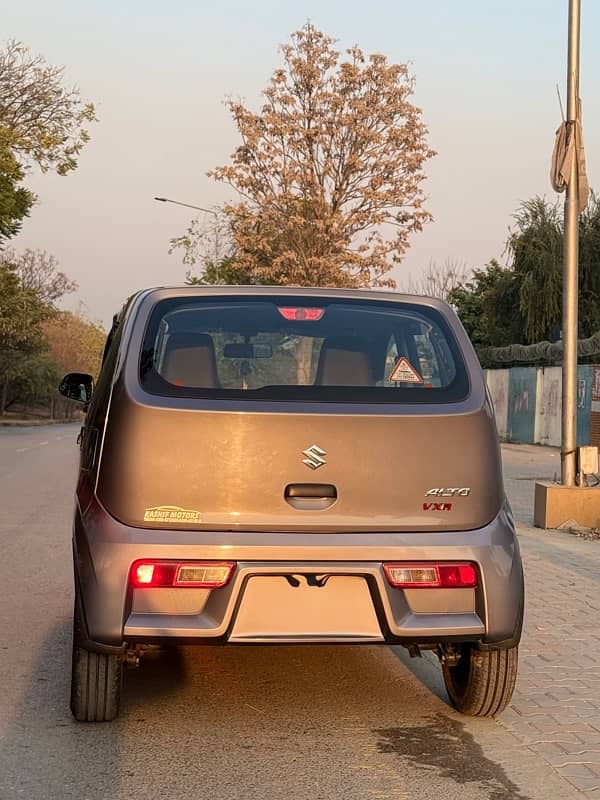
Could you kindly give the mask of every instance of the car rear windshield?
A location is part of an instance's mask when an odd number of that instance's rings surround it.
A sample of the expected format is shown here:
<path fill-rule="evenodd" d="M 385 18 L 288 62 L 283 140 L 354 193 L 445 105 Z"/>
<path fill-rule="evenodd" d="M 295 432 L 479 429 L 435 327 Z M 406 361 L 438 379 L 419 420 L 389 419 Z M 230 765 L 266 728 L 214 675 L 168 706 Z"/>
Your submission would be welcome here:
<path fill-rule="evenodd" d="M 154 307 L 147 325 L 140 360 L 140 380 L 147 393 L 171 397 L 381 403 L 418 403 L 457 402 L 467 397 L 470 383 L 459 347 L 441 313 L 420 304 L 292 296 L 238 297 L 191 297 L 162 300 Z"/>

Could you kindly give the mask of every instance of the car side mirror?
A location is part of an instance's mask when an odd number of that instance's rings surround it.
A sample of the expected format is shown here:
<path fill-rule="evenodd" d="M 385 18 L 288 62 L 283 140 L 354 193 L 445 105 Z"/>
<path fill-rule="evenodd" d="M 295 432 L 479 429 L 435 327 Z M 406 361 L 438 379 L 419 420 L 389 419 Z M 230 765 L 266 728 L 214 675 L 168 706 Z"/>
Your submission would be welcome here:
<path fill-rule="evenodd" d="M 63 378 L 59 385 L 59 392 L 68 399 L 86 404 L 90 402 L 93 391 L 93 377 L 85 373 L 68 373 Z"/>

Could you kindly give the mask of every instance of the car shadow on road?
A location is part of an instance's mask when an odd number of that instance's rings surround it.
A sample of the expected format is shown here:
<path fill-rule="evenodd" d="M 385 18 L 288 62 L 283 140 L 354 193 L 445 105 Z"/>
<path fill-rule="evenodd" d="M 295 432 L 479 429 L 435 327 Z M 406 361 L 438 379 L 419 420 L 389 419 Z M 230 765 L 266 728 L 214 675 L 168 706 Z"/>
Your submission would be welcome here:
<path fill-rule="evenodd" d="M 421 657 L 411 657 L 408 650 L 404 647 L 399 646 L 389 648 L 402 663 L 430 692 L 447 706 L 447 711 L 451 710 L 450 702 L 448 696 L 445 686 L 439 661 L 436 655 L 430 651 L 423 651 Z"/>
<path fill-rule="evenodd" d="M 181 742 L 199 742 L 206 757 L 206 730 L 214 743 L 227 743 L 229 769 L 242 778 L 249 752 L 254 751 L 259 762 L 292 752 L 304 763 L 318 762 L 317 751 L 330 749 L 333 736 L 340 741 L 334 753 L 351 752 L 361 762 L 368 761 L 377 769 L 386 763 L 399 775 L 412 775 L 413 786 L 429 782 L 434 771 L 440 780 L 462 787 L 469 797 L 474 790 L 485 800 L 528 800 L 500 765 L 486 755 L 473 734 L 448 705 L 443 682 L 433 680 L 435 664 L 422 661 L 420 671 L 410 667 L 410 660 L 399 663 L 388 656 L 388 648 L 371 647 L 319 646 L 262 647 L 249 645 L 229 648 L 209 647 L 183 648 L 185 682 L 172 703 L 153 695 L 166 732 L 175 720 Z M 133 674 L 125 709 L 134 716 L 146 705 L 145 687 L 153 680 L 141 670 Z M 479 728 L 495 728 L 495 721 L 482 721 Z M 380 756 L 365 756 L 373 748 Z"/>
<path fill-rule="evenodd" d="M 153 708 L 157 704 L 169 704 L 171 697 L 179 693 L 183 688 L 186 681 L 185 664 L 181 648 L 173 646 L 150 652 L 142 657 L 139 668 L 130 669 L 126 668 L 124 674 L 123 691 L 121 701 L 121 713 L 124 718 L 128 716 L 138 722 L 145 722 L 144 712 Z"/>
<path fill-rule="evenodd" d="M 382 766 L 417 789 L 431 781 L 431 771 L 466 791 L 491 800 L 526 800 L 497 763 L 486 757 L 471 733 L 445 710 L 432 691 L 383 648 L 331 646 L 273 647 L 189 647 L 146 657 L 139 670 L 126 671 L 121 717 L 109 724 L 83 724 L 72 721 L 68 706 L 70 674 L 71 620 L 58 624 L 39 648 L 34 665 L 26 668 L 32 679 L 0 741 L 0 796 L 3 800 L 24 797 L 28 800 L 115 800 L 128 797 L 188 796 L 190 776 L 201 775 L 204 797 L 223 797 L 242 789 L 246 798 L 301 796 L 317 782 L 323 797 L 366 797 L 360 783 L 382 778 Z"/>
<path fill-rule="evenodd" d="M 122 755 L 128 721 L 126 715 L 112 723 L 102 724 L 76 723 L 69 712 L 72 624 L 70 619 L 56 626 L 39 648 L 34 663 L 27 666 L 27 673 L 33 677 L 21 700 L 4 699 L 5 706 L 16 708 L 5 729 L 0 731 L 0 799 L 9 800 L 23 797 L 29 800 L 65 800 L 70 797 L 79 800 L 113 800 L 126 795 L 122 782 L 127 777 L 123 770 Z M 148 706 L 157 696 L 163 699 L 176 690 L 182 677 L 180 652 L 171 650 L 159 657 L 148 658 L 147 668 L 134 683 L 134 706 Z M 125 697 L 131 676 L 125 671 Z"/>

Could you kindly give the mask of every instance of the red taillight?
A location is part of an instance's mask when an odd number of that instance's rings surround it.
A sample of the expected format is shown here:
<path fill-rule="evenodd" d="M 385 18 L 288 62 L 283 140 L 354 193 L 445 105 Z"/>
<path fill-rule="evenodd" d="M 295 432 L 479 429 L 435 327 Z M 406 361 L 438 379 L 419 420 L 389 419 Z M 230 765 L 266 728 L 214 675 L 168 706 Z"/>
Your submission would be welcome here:
<path fill-rule="evenodd" d="M 286 319 L 292 321 L 316 321 L 321 319 L 324 313 L 325 309 L 321 308 L 291 307 L 279 307 L 278 309 L 281 315 Z"/>
<path fill-rule="evenodd" d="M 132 579 L 135 584 L 140 586 L 147 585 L 152 585 L 154 576 L 155 565 L 150 563 L 141 563 L 136 566 L 135 572 L 132 576 Z"/>
<path fill-rule="evenodd" d="M 147 560 L 134 563 L 130 573 L 130 582 L 134 588 L 218 588 L 227 584 L 236 566 L 235 562 L 200 562 L 154 561 Z"/>
<path fill-rule="evenodd" d="M 393 586 L 399 588 L 475 588 L 478 584 L 477 567 L 471 563 L 422 563 L 406 562 L 400 563 L 383 564 L 384 570 L 389 583 Z"/>

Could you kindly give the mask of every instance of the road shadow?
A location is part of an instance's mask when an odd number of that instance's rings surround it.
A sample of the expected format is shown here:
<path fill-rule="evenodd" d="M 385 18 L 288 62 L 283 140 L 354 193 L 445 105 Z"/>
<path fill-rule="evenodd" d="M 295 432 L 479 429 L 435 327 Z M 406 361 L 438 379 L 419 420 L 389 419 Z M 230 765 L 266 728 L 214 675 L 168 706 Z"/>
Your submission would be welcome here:
<path fill-rule="evenodd" d="M 121 715 L 132 722 L 145 723 L 148 710 L 153 717 L 152 710 L 156 704 L 171 704 L 171 698 L 182 690 L 186 681 L 186 672 L 182 649 L 177 647 L 168 647 L 148 653 L 142 657 L 139 668 L 125 669 L 123 690 L 121 702 Z"/>
<path fill-rule="evenodd" d="M 439 700 L 446 706 L 448 711 L 452 709 L 445 686 L 439 660 L 435 654 L 430 651 L 423 651 L 421 657 L 411 657 L 407 649 L 401 646 L 394 646 L 389 649 L 411 674 Z"/>
<path fill-rule="evenodd" d="M 410 785 L 416 796 L 430 784 L 432 770 L 439 785 L 454 783 L 457 791 L 492 800 L 527 800 L 499 766 L 487 758 L 465 726 L 445 715 L 429 689 L 382 647 L 306 646 L 274 647 L 247 646 L 175 648 L 144 658 L 140 670 L 126 670 L 121 716 L 110 724 L 85 724 L 73 722 L 69 710 L 71 622 L 66 620 L 55 626 L 37 651 L 34 663 L 26 667 L 30 682 L 0 742 L 0 800 L 118 800 L 125 798 L 191 797 L 190 788 L 197 780 L 207 798 L 305 797 L 363 798 L 392 778 L 399 785 Z"/>
<path fill-rule="evenodd" d="M 53 628 L 37 652 L 34 662 L 26 668 L 31 677 L 30 683 L 0 739 L 0 800 L 23 798 L 30 800 L 113 800 L 126 795 L 123 784 L 128 775 L 123 772 L 121 755 L 127 734 L 127 714 L 111 723 L 78 723 L 72 718 L 69 708 L 72 622 L 68 619 Z M 147 670 L 138 680 L 131 681 L 131 673 L 126 670 L 124 682 L 124 698 L 127 698 L 128 684 L 133 681 L 132 698 L 124 703 L 134 715 L 140 713 L 138 708 L 152 703 L 155 697 L 165 698 L 177 689 L 182 676 L 181 659 L 178 651 L 173 650 L 148 659 Z"/>

